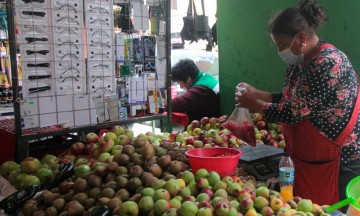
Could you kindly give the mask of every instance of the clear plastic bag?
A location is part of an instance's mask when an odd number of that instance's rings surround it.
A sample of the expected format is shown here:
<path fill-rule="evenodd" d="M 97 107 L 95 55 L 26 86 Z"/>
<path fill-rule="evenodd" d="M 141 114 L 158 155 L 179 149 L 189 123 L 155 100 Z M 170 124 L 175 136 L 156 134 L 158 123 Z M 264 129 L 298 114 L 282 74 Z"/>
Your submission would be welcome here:
<path fill-rule="evenodd" d="M 241 139 L 249 145 L 254 147 L 256 146 L 255 127 L 251 119 L 250 115 L 249 110 L 244 108 L 238 107 L 237 106 L 231 115 L 228 119 L 222 126 L 232 132 L 237 138 Z"/>

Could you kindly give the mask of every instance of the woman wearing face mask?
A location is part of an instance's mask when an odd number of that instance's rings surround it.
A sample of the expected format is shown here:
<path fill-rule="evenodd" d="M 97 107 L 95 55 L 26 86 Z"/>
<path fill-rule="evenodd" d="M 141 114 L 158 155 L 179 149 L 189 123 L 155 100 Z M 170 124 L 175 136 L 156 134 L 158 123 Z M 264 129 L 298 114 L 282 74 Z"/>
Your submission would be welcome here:
<path fill-rule="evenodd" d="M 315 31 L 325 20 L 324 10 L 316 1 L 306 0 L 301 0 L 296 8 L 287 8 L 274 17 L 269 25 L 269 34 L 276 45 L 281 59 L 289 65 L 286 72 L 284 86 L 281 93 L 270 93 L 259 90 L 245 83 L 239 83 L 235 95 L 237 106 L 245 107 L 264 114 L 267 121 L 272 122 L 282 122 L 287 148 L 295 162 L 295 178 L 294 193 L 304 198 L 308 198 L 319 204 L 331 204 L 337 202 L 339 198 L 344 199 L 346 183 L 354 177 L 360 174 L 360 147 L 359 143 L 360 121 L 359 115 L 360 103 L 359 84 L 357 76 L 348 58 L 341 50 L 319 38 Z"/>
<path fill-rule="evenodd" d="M 219 117 L 220 110 L 219 105 L 219 81 L 209 74 L 202 73 L 193 61 L 189 59 L 181 59 L 177 64 L 172 67 L 172 81 L 179 82 L 181 89 L 188 89 L 185 93 L 180 96 L 173 98 L 171 102 L 172 104 L 172 111 L 186 113 L 189 117 L 189 121 L 195 120 L 199 120 L 203 117 Z"/>

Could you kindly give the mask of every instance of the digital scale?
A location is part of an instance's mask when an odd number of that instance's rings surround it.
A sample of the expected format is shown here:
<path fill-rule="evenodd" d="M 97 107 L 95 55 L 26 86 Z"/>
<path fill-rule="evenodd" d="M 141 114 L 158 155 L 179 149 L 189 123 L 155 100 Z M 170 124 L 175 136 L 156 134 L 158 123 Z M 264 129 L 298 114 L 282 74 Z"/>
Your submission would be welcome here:
<path fill-rule="evenodd" d="M 257 143 L 256 147 L 249 146 L 245 146 L 238 148 L 243 153 L 239 160 L 239 165 L 243 167 L 245 171 L 254 176 L 259 180 L 264 181 L 271 178 L 279 176 L 279 162 L 282 157 L 284 151 L 283 149 L 267 145 L 261 143 Z"/>

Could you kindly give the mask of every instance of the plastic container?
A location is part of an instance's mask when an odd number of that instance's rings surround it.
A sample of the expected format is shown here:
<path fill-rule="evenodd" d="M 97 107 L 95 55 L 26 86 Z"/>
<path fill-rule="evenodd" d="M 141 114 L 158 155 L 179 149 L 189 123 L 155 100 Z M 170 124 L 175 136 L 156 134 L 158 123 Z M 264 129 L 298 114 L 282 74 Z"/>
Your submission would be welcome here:
<path fill-rule="evenodd" d="M 352 206 L 352 211 L 355 212 L 360 213 L 360 176 L 358 176 L 354 178 L 347 184 L 346 191 L 346 197 L 348 198 L 332 205 L 325 210 L 328 213 L 330 213 L 337 209 L 339 209 L 347 205 L 351 204 Z M 358 214 L 352 214 L 353 215 L 360 215 Z M 351 214 L 347 214 L 347 215 L 351 215 Z"/>
<path fill-rule="evenodd" d="M 213 148 L 197 148 L 189 150 L 185 152 L 186 155 L 189 159 L 190 165 L 194 174 L 198 169 L 203 168 L 209 171 L 214 171 L 218 173 L 221 177 L 234 175 L 239 161 L 239 159 L 242 154 L 242 152 L 236 149 L 232 148 L 215 147 Z"/>

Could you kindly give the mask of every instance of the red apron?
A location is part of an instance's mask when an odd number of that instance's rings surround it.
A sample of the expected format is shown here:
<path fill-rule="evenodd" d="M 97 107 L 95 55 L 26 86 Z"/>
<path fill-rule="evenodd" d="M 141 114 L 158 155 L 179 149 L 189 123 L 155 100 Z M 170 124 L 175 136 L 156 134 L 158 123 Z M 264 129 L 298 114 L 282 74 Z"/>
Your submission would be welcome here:
<path fill-rule="evenodd" d="M 339 136 L 336 141 L 333 141 L 319 133 L 309 120 L 304 120 L 294 124 L 282 124 L 283 132 L 285 137 L 287 149 L 290 152 L 295 164 L 295 171 L 294 194 L 303 198 L 311 199 L 315 203 L 320 205 L 337 203 L 339 199 L 338 185 L 341 150 L 341 146 L 345 144 L 351 133 L 358 118 L 358 114 L 360 109 L 360 89 L 359 89 L 354 110 L 349 122 L 342 133 Z M 329 44 L 325 44 L 319 47 L 318 51 L 333 46 Z M 284 95 L 284 97 L 289 97 L 289 95 Z"/>

